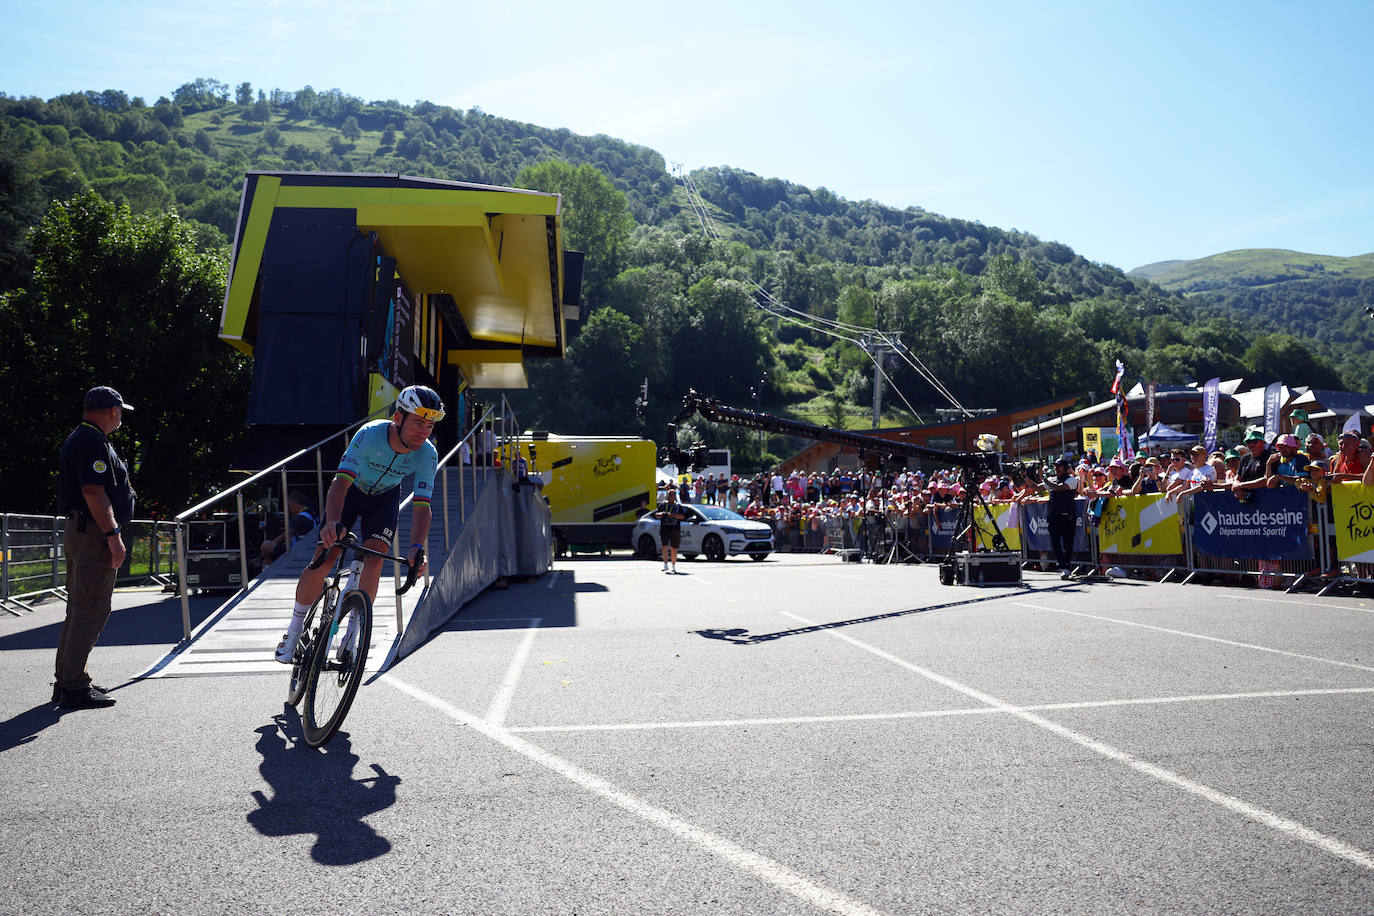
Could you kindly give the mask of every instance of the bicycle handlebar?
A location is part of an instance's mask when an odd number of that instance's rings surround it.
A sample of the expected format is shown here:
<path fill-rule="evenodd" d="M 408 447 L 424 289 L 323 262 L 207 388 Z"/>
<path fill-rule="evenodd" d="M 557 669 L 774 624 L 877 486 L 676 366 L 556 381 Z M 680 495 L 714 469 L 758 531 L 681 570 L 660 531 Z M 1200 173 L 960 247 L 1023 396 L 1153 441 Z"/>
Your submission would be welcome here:
<path fill-rule="evenodd" d="M 405 582 L 395 593 L 399 596 L 405 594 L 414 584 L 418 578 L 420 569 L 424 566 L 426 554 L 424 549 L 420 548 L 415 563 L 411 564 L 406 557 L 393 556 L 383 551 L 378 551 L 366 546 L 350 531 L 345 530 L 330 549 L 320 553 L 307 567 L 312 570 L 320 568 L 336 548 L 394 561 L 406 565 L 408 570 Z M 322 539 L 317 541 L 317 548 L 325 545 Z"/>

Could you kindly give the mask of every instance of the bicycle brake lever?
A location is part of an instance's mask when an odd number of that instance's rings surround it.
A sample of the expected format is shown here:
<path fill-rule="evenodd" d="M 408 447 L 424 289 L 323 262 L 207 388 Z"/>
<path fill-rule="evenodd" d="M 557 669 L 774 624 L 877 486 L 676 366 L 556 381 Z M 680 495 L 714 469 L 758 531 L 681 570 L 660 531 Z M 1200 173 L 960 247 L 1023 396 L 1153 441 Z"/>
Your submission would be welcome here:
<path fill-rule="evenodd" d="M 405 594 L 414 584 L 418 577 L 420 569 L 424 567 L 425 563 L 425 552 L 423 548 L 420 548 L 417 554 L 416 560 L 414 564 L 410 565 L 405 582 L 395 593 L 399 596 Z"/>

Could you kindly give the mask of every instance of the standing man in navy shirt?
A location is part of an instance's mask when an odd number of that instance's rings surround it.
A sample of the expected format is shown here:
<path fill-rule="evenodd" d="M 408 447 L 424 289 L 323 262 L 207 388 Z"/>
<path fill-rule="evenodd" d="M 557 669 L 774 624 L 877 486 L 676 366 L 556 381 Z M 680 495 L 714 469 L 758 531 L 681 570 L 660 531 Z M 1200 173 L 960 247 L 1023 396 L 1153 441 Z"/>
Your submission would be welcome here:
<path fill-rule="evenodd" d="M 123 410 L 133 410 L 112 387 L 91 388 L 85 395 L 83 421 L 65 440 L 60 453 L 58 507 L 67 517 L 62 536 L 66 561 L 67 612 L 56 655 L 53 701 L 65 708 L 93 708 L 113 705 L 115 700 L 93 683 L 86 669 L 87 660 L 110 615 L 116 575 L 126 556 L 122 527 L 132 519 L 135 494 L 130 485 L 127 467 L 110 444 L 108 436 L 121 425 Z"/>

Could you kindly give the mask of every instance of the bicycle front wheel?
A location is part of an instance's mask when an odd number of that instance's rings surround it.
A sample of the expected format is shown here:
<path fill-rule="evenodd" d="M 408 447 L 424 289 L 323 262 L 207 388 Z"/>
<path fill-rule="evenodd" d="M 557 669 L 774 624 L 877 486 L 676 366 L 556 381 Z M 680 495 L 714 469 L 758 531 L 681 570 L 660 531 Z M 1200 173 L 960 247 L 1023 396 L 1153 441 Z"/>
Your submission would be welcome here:
<path fill-rule="evenodd" d="M 308 746 L 319 748 L 335 735 L 347 714 L 363 676 L 372 628 L 372 606 L 366 595 L 356 590 L 346 594 L 340 602 L 334 625 L 327 628 L 322 625 L 315 647 L 306 688 L 302 721 L 304 735 Z"/>

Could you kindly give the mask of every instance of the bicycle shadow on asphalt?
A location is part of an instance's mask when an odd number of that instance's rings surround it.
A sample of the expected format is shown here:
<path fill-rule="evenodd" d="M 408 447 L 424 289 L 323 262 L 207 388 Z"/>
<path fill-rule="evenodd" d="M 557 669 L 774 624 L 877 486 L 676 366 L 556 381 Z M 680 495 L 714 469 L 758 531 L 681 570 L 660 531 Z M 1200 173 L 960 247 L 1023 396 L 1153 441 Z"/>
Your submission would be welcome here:
<path fill-rule="evenodd" d="M 317 864 L 333 866 L 353 865 L 385 855 L 393 848 L 390 841 L 376 832 L 364 819 L 395 804 L 397 786 L 401 780 L 372 763 L 373 776 L 355 778 L 353 772 L 360 758 L 352 751 L 348 734 L 341 731 L 319 751 L 305 745 L 298 713 L 287 704 L 282 714 L 273 717 L 273 724 L 255 729 L 259 736 L 255 747 L 262 756 L 259 771 L 273 792 L 270 799 L 259 789 L 251 793 L 258 807 L 247 814 L 247 822 L 263 836 L 280 837 L 303 834 L 317 835 L 310 855 Z"/>
<path fill-rule="evenodd" d="M 723 629 L 716 628 L 690 631 L 700 636 L 736 645 L 757 645 L 784 638 L 925 613 L 933 611 L 1013 598 L 1031 596 L 1052 591 L 1061 591 L 1077 587 L 1078 582 L 1039 588 L 1023 588 L 1001 593 L 935 605 L 908 609 L 846 620 L 813 625 L 768 633 L 752 634 L 745 628 Z"/>

